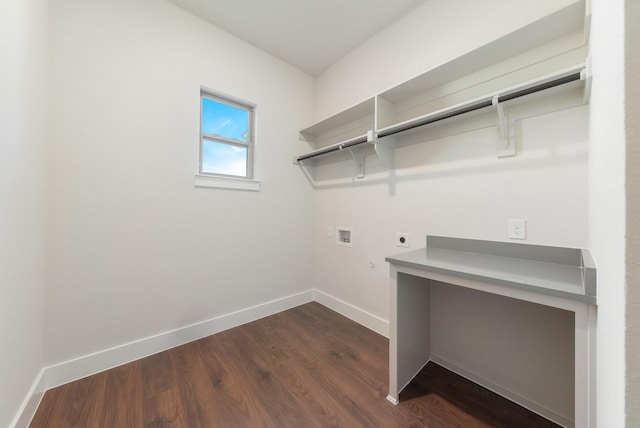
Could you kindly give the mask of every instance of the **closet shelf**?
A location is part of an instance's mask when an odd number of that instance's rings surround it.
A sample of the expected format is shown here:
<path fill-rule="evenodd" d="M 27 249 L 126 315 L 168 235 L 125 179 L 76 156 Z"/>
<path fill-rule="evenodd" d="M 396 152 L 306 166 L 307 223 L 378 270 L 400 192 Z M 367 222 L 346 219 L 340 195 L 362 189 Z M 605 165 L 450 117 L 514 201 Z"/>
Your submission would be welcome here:
<path fill-rule="evenodd" d="M 590 73 L 587 39 L 589 15 L 578 0 L 569 5 L 463 55 L 441 64 L 314 124 L 300 131 L 299 138 L 311 145 L 312 151 L 294 157 L 293 161 L 303 169 L 308 176 L 313 175 L 309 167 L 353 159 L 356 163 L 356 178 L 364 177 L 365 157 L 374 154 L 382 164 L 393 169 L 395 148 L 428 141 L 450 131 L 469 129 L 479 124 L 484 127 L 495 125 L 499 131 L 496 137 L 498 157 L 516 155 L 516 122 L 532 114 L 540 114 L 579 105 L 588 101 L 590 86 Z M 454 118 L 470 119 L 474 112 L 493 112 L 497 115 L 494 121 L 490 115 L 484 114 L 466 124 L 453 124 Z M 581 101 L 579 90 L 581 86 L 585 89 Z M 540 102 L 534 94 L 545 96 Z M 519 101 L 530 100 L 525 104 Z"/>
<path fill-rule="evenodd" d="M 355 148 L 357 146 L 374 144 L 375 145 L 383 144 L 388 147 L 393 147 L 395 142 L 387 143 L 388 137 L 399 136 L 404 133 L 429 125 L 489 107 L 496 107 L 498 118 L 497 122 L 504 140 L 508 140 L 509 136 L 508 128 L 509 124 L 502 104 L 530 95 L 577 82 L 585 86 L 585 103 L 589 93 L 590 75 L 586 64 L 582 63 L 573 67 L 512 87 L 446 108 L 376 130 L 372 129 L 368 130 L 366 134 L 350 138 L 307 153 L 294 158 L 294 163 L 303 164 L 308 161 L 347 149 Z M 498 156 L 507 156 L 515 154 L 513 143 Z"/>
<path fill-rule="evenodd" d="M 354 137 L 366 134 L 366 129 L 363 131 L 356 131 L 360 124 L 367 125 L 373 117 L 375 108 L 374 97 L 367 99 L 304 129 L 299 132 L 301 140 L 309 142 L 315 145 L 322 145 L 346 133 L 347 137 L 342 136 L 342 140 L 345 141 Z"/>
<path fill-rule="evenodd" d="M 549 89 L 578 81 L 586 82 L 589 77 L 584 63 L 559 72 L 551 74 L 535 80 L 510 88 L 446 108 L 376 130 L 376 138 L 382 138 L 403 133 L 424 126 L 492 106 L 497 106 L 502 103 Z"/>

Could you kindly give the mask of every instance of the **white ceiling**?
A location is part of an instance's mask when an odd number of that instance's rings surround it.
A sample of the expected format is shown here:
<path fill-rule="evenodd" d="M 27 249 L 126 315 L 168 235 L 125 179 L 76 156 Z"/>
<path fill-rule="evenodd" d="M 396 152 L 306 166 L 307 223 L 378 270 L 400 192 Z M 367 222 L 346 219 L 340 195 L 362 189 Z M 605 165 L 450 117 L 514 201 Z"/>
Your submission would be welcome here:
<path fill-rule="evenodd" d="M 169 1 L 257 47 L 316 77 L 353 49 L 421 3 L 426 0 L 169 0 Z"/>

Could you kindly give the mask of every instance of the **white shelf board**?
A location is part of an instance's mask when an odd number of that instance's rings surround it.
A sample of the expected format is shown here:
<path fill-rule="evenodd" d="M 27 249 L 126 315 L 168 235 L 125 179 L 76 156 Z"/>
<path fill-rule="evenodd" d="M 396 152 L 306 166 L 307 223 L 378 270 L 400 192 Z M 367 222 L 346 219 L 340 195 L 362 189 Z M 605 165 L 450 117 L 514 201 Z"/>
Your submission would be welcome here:
<path fill-rule="evenodd" d="M 489 101 L 495 96 L 499 96 L 530 88 L 549 81 L 576 73 L 582 72 L 586 67 L 585 62 L 563 70 L 514 86 L 507 88 L 461 103 L 435 111 L 404 121 L 386 126 L 380 129 L 376 130 L 377 134 L 385 134 L 390 130 L 402 128 L 433 119 L 435 123 L 439 118 L 464 109 L 469 106 L 480 104 L 484 101 Z M 443 121 L 451 118 L 446 117 Z M 581 84 L 585 82 L 580 80 Z M 417 125 L 421 127 L 426 125 Z"/>
<path fill-rule="evenodd" d="M 418 93 L 425 92 L 498 63 L 504 61 L 571 34 L 580 31 L 584 28 L 585 20 L 584 3 L 578 1 L 513 32 L 486 44 L 462 56 L 435 67 L 401 84 L 382 92 L 380 96 L 394 104 L 408 98 Z"/>
<path fill-rule="evenodd" d="M 306 136 L 317 136 L 356 121 L 364 117 L 371 115 L 373 124 L 373 116 L 375 107 L 374 96 L 368 99 L 346 109 L 306 128 L 300 131 L 300 133 Z"/>

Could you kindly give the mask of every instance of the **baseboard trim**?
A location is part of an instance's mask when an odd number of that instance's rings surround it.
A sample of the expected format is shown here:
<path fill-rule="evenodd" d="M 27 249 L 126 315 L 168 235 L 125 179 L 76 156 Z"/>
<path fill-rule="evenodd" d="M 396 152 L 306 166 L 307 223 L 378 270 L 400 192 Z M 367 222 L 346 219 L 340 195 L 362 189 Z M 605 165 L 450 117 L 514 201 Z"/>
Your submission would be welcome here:
<path fill-rule="evenodd" d="M 315 301 L 366 327 L 388 338 L 389 336 L 389 321 L 381 318 L 353 305 L 321 291 L 316 289 L 314 292 Z"/>
<path fill-rule="evenodd" d="M 502 387 L 490 381 L 460 367 L 432 353 L 430 357 L 431 361 L 469 380 L 529 410 L 554 422 L 566 428 L 574 428 L 574 422 L 548 409 L 542 407 L 509 390 Z"/>
<path fill-rule="evenodd" d="M 43 367 L 38 374 L 24 400 L 9 427 L 10 428 L 28 428 L 29 425 L 38 407 L 46 389 L 44 384 L 45 374 L 45 370 Z"/>
<path fill-rule="evenodd" d="M 121 345 L 50 366 L 45 367 L 45 389 L 49 389 L 131 362 L 186 343 L 194 341 L 246 323 L 313 301 L 313 289 L 274 300 L 173 330 Z"/>
<path fill-rule="evenodd" d="M 53 365 L 44 368 L 44 390 L 49 389 L 125 364 L 186 343 L 206 337 L 237 326 L 307 303 L 315 301 L 386 337 L 389 335 L 389 322 L 335 297 L 321 291 L 312 289 L 220 316 L 204 321 L 111 348 Z"/>
<path fill-rule="evenodd" d="M 9 428 L 28 428 L 45 391 L 58 386 L 152 355 L 156 353 L 236 327 L 310 302 L 315 301 L 384 336 L 389 338 L 389 322 L 364 310 L 319 290 L 312 289 L 257 305 L 180 328 L 43 368 L 39 373 Z M 464 369 L 432 353 L 430 360 L 542 416 L 568 428 L 574 428 L 573 422 L 518 395 Z"/>
<path fill-rule="evenodd" d="M 9 428 L 28 428 L 45 391 L 52 388 L 143 358 L 235 327 L 314 301 L 319 303 L 368 328 L 386 337 L 389 337 L 389 322 L 342 300 L 316 289 L 305 291 L 183 327 L 131 342 L 49 366 L 43 367 Z"/>

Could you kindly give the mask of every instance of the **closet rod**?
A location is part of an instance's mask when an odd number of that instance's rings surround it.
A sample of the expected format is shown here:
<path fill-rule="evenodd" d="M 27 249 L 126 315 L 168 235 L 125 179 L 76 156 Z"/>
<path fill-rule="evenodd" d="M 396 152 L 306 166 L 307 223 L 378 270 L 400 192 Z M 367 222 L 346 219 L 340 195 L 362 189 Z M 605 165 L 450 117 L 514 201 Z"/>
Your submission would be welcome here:
<path fill-rule="evenodd" d="M 465 106 L 455 110 L 428 117 L 409 123 L 400 125 L 389 129 L 378 132 L 378 138 L 381 138 L 403 132 L 430 124 L 436 122 L 484 108 L 492 106 L 492 99 L 489 99 Z"/>
<path fill-rule="evenodd" d="M 576 81 L 581 80 L 581 71 L 578 71 L 569 75 L 562 77 L 543 83 L 527 88 L 502 95 L 498 97 L 498 102 L 505 102 L 517 98 L 528 95 L 548 89 L 558 86 Z"/>
<path fill-rule="evenodd" d="M 328 147 L 308 154 L 297 157 L 297 161 L 299 162 L 328 154 L 334 152 L 340 151 L 347 148 L 362 144 L 368 141 L 367 135 L 360 137 L 341 143 L 337 145 Z"/>
<path fill-rule="evenodd" d="M 384 130 L 379 131 L 377 135 L 380 138 L 386 137 L 453 117 L 492 106 L 492 102 L 493 96 L 486 98 L 461 107 L 430 116 L 425 117 L 412 122 L 403 124 Z M 581 80 L 581 71 L 577 71 L 567 75 L 560 77 L 522 89 L 518 89 L 508 93 L 498 96 L 498 102 L 504 102 L 535 93 L 558 86 L 576 81 Z"/>

